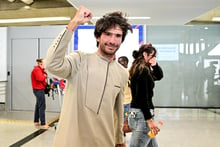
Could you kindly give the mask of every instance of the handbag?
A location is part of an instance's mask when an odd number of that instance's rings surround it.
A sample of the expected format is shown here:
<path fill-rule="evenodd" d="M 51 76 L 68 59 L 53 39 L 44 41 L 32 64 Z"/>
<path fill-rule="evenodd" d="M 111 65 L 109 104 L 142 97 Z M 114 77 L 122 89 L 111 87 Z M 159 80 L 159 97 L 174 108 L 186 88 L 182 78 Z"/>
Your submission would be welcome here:
<path fill-rule="evenodd" d="M 48 95 L 48 98 L 50 96 L 50 92 L 51 88 L 50 84 L 48 84 L 48 79 L 47 77 L 46 82 L 44 93 Z"/>
<path fill-rule="evenodd" d="M 45 94 L 48 94 L 49 97 L 50 88 L 51 89 L 49 84 L 48 83 L 45 87 L 45 91 L 44 89 Z"/>
<path fill-rule="evenodd" d="M 132 131 L 129 126 L 128 123 L 128 118 L 127 115 L 123 125 L 123 132 L 126 133 L 132 132 Z"/>

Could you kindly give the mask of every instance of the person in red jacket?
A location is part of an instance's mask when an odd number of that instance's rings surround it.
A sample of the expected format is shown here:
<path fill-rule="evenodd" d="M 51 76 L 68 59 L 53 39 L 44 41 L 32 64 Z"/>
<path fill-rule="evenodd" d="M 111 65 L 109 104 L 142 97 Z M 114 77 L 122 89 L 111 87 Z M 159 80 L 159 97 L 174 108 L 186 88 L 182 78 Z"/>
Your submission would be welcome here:
<path fill-rule="evenodd" d="M 47 76 L 47 74 L 45 71 L 44 67 L 43 58 L 42 60 L 41 58 L 36 60 L 37 64 L 37 66 L 35 66 L 31 73 L 31 80 L 32 84 L 33 92 L 36 97 L 36 102 L 34 116 L 34 122 L 35 126 L 40 126 L 41 129 L 47 129 L 50 127 L 46 124 L 45 119 L 45 114 L 46 106 L 45 97 L 45 93 L 44 91 L 47 84 L 46 80 Z"/>

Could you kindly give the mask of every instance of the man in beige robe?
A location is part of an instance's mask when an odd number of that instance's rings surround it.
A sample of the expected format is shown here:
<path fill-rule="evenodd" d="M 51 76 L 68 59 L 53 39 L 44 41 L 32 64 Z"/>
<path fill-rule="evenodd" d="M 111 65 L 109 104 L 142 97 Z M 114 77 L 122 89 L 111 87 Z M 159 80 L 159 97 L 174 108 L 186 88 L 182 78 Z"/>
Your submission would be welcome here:
<path fill-rule="evenodd" d="M 123 91 L 124 87 L 128 81 L 128 72 L 113 59 L 117 50 L 118 50 L 126 35 L 128 30 L 132 31 L 131 25 L 127 23 L 127 20 L 123 17 L 121 12 L 116 12 L 110 13 L 97 20 L 94 34 L 96 38 L 98 50 L 94 53 L 90 54 L 79 52 L 73 52 L 65 57 L 68 46 L 74 31 L 78 25 L 85 23 L 91 20 L 92 16 L 92 12 L 85 7 L 81 6 L 64 31 L 59 34 L 52 44 L 47 53 L 45 64 L 46 69 L 51 73 L 67 80 L 60 117 L 53 144 L 54 147 L 109 147 L 120 146 L 123 142 L 123 134 L 122 130 L 123 122 Z M 84 40 L 85 44 L 88 40 Z"/>

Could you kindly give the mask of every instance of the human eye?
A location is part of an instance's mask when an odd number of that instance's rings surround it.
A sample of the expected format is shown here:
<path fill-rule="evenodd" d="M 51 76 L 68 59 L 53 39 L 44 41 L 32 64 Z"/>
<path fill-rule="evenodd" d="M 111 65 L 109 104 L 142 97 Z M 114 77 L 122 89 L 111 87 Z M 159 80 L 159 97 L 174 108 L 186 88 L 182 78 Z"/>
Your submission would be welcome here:
<path fill-rule="evenodd" d="M 112 34 L 109 32 L 105 32 L 103 33 L 107 36 L 110 36 Z"/>
<path fill-rule="evenodd" d="M 122 34 L 116 34 L 117 39 L 118 38 L 121 38 L 122 36 Z"/>

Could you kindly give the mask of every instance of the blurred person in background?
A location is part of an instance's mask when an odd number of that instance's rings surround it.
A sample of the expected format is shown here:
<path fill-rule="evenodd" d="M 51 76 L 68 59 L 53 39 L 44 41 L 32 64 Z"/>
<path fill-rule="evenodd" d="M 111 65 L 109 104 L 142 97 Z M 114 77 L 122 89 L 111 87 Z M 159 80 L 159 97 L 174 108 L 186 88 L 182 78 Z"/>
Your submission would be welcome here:
<path fill-rule="evenodd" d="M 42 58 L 38 58 L 40 59 L 36 59 L 37 65 L 38 66 L 35 66 L 31 73 L 31 79 L 33 92 L 36 97 L 35 111 L 34 114 L 34 122 L 35 126 L 40 126 L 41 129 L 47 129 L 50 127 L 46 124 L 45 115 L 46 106 L 45 97 L 45 88 L 47 85 L 46 78 L 47 80 L 47 74 L 45 71 L 44 66 L 44 62 Z"/>

